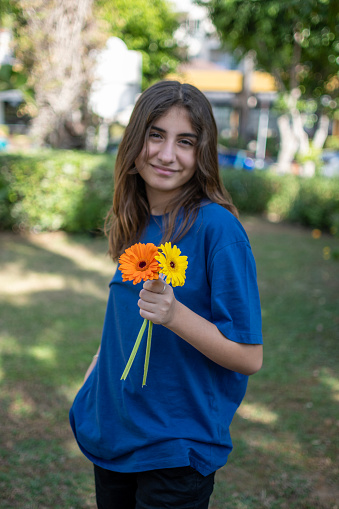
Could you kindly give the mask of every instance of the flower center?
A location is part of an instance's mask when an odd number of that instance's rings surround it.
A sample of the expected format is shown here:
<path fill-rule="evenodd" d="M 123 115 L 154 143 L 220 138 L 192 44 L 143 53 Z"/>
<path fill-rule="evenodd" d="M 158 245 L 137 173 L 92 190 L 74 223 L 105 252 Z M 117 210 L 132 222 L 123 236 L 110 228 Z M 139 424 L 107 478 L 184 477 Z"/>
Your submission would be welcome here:
<path fill-rule="evenodd" d="M 142 269 L 147 265 L 145 261 L 140 261 L 139 264 L 139 268 Z"/>
<path fill-rule="evenodd" d="M 175 268 L 175 264 L 172 260 L 170 263 L 170 267 L 174 269 Z"/>

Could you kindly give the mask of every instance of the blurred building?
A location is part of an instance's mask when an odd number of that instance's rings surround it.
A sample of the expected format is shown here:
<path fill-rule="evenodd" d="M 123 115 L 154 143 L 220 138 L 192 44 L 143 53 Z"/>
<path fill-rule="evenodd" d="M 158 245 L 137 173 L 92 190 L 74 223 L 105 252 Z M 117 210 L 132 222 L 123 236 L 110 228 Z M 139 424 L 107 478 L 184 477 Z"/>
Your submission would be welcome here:
<path fill-rule="evenodd" d="M 96 67 L 94 71 L 94 81 L 91 90 L 89 101 L 89 105 L 93 112 L 105 120 L 111 122 L 115 121 L 118 115 L 122 116 L 125 110 L 130 108 L 135 103 L 137 95 L 141 92 L 142 66 L 142 56 L 140 52 L 129 50 L 124 42 L 115 36 L 108 39 L 104 49 L 98 53 L 96 60 Z"/>
<path fill-rule="evenodd" d="M 98 53 L 96 60 L 96 66 L 94 70 L 94 79 L 89 98 L 89 106 L 92 112 L 96 114 L 101 120 L 99 128 L 96 146 L 100 152 L 105 152 L 111 143 L 115 144 L 110 132 L 110 126 L 116 122 L 121 125 L 126 126 L 137 98 L 141 91 L 142 71 L 142 56 L 140 52 L 129 50 L 124 42 L 120 39 L 116 37 L 112 37 L 107 40 L 105 48 Z"/>
<path fill-rule="evenodd" d="M 0 125 L 6 125 L 11 132 L 21 132 L 25 131 L 27 122 L 17 116 L 17 108 L 23 101 L 22 91 L 8 88 L 10 89 L 0 91 Z M 4 28 L 0 28 L 0 69 L 4 66 L 9 66 L 13 65 L 14 61 L 13 53 L 11 48 L 12 34 L 11 30 Z"/>
<path fill-rule="evenodd" d="M 0 66 L 6 64 L 11 64 L 13 59 L 11 48 L 11 44 L 12 36 L 11 30 L 10 30 L 6 28 L 0 28 Z"/>

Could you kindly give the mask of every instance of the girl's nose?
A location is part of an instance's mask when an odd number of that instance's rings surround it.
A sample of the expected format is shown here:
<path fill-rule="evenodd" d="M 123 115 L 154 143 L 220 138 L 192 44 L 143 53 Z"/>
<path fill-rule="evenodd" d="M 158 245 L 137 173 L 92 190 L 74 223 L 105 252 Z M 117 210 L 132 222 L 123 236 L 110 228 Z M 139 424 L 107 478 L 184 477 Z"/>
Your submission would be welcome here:
<path fill-rule="evenodd" d="M 175 158 L 175 148 L 172 142 L 165 142 L 160 149 L 158 155 L 159 160 L 167 164 L 174 162 Z"/>

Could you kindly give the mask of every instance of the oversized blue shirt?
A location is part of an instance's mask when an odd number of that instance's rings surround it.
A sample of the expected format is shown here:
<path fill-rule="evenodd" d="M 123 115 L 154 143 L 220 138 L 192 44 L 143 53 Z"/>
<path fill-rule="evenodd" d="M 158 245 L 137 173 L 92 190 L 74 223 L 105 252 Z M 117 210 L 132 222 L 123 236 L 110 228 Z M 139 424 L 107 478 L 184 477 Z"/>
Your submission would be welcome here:
<path fill-rule="evenodd" d="M 225 464 L 232 445 L 229 429 L 232 419 L 245 394 L 248 377 L 219 366 L 164 326 L 154 324 L 147 385 L 142 387 L 143 368 L 146 343 L 146 334 L 125 382 L 120 379 L 143 321 L 139 314 L 137 303 L 142 284 L 134 285 L 130 282 L 122 282 L 121 272 L 117 270 L 110 284 L 110 289 L 99 357 L 95 367 L 77 395 L 70 412 L 70 423 L 81 450 L 92 462 L 104 468 L 120 472 L 134 472 L 191 465 L 203 475 L 207 475 Z M 223 207 L 213 203 L 202 205 L 193 227 L 177 244 L 188 260 L 185 286 L 173 288 L 177 300 L 216 325 L 229 340 L 241 343 L 262 344 L 260 305 L 256 277 L 255 263 L 247 236 L 239 221 Z M 140 242 L 160 245 L 162 216 L 152 216 Z"/>

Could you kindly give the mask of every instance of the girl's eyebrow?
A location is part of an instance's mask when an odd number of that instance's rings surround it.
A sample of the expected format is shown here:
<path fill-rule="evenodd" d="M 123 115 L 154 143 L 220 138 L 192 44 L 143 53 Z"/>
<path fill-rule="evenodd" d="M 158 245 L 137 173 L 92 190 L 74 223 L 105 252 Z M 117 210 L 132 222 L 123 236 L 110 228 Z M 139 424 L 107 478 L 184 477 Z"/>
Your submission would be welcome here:
<path fill-rule="evenodd" d="M 198 136 L 196 134 L 192 133 L 178 133 L 178 136 L 190 137 L 198 139 Z M 153 129 L 162 133 L 165 133 L 166 131 L 166 130 L 159 127 L 153 125 L 152 127 L 151 125 L 151 129 Z"/>

